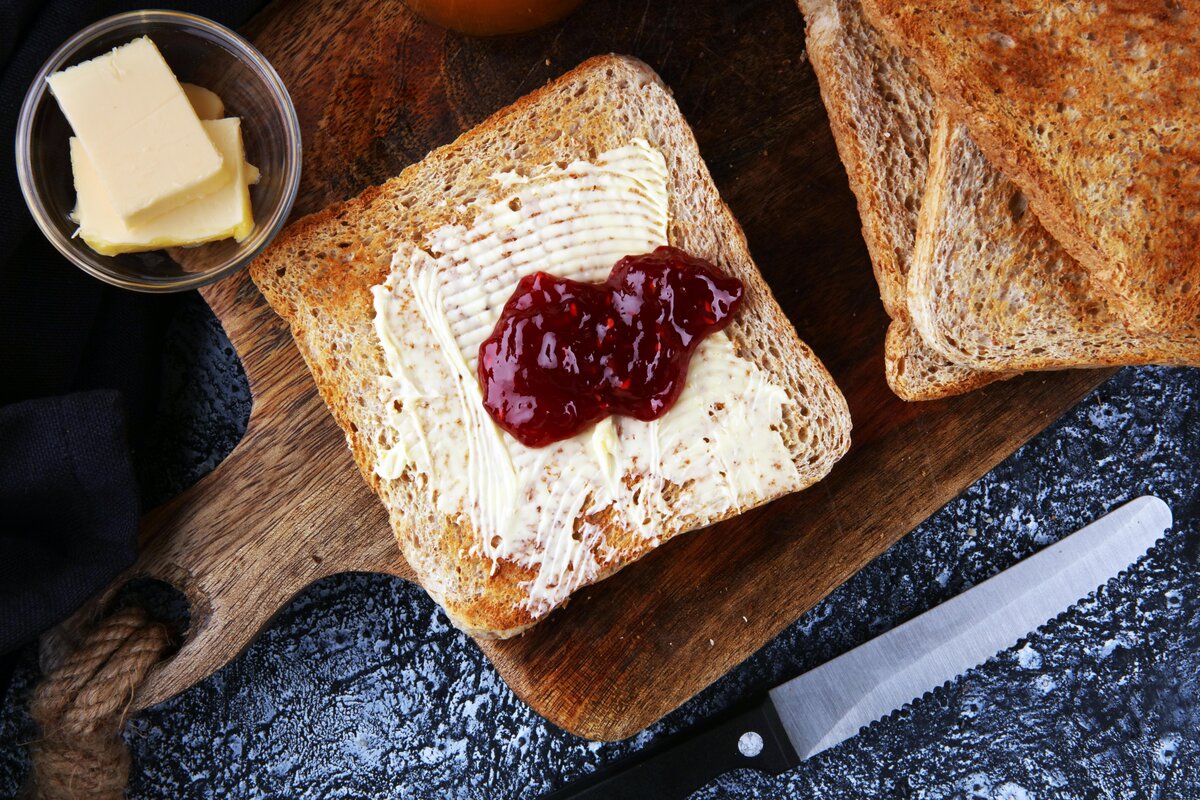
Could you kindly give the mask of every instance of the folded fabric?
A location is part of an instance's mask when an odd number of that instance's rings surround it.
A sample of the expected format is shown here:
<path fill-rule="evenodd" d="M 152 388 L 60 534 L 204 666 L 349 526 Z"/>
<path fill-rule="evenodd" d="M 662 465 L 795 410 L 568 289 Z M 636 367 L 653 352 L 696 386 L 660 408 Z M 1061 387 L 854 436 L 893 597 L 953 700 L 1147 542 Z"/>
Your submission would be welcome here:
<path fill-rule="evenodd" d="M 0 408 L 0 654 L 20 645 L 62 619 L 134 561 L 139 507 L 138 491 L 125 438 L 120 397 L 114 390 L 100 390 L 22 402 Z"/>

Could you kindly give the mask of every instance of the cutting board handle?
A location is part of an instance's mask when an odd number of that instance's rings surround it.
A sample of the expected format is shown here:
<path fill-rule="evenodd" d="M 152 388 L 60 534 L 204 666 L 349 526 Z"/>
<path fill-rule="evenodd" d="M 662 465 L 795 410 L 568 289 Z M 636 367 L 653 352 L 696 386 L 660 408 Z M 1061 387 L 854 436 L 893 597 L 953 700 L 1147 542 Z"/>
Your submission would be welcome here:
<path fill-rule="evenodd" d="M 311 583 L 330 574 L 349 571 L 383 572 L 411 579 L 411 573 L 398 550 L 383 509 L 354 467 L 342 434 L 327 411 L 288 332 L 244 272 L 204 290 L 205 298 L 221 316 L 238 322 L 225 330 L 239 353 L 251 385 L 253 408 L 244 436 L 225 461 L 180 496 L 143 516 L 139 533 L 139 555 L 134 565 L 42 641 L 43 669 L 56 665 L 100 616 L 110 611 L 121 590 L 133 579 L 158 579 L 181 591 L 189 602 L 191 620 L 179 650 L 151 671 L 132 702 L 136 710 L 164 701 L 211 674 L 240 653 L 284 603 Z"/>

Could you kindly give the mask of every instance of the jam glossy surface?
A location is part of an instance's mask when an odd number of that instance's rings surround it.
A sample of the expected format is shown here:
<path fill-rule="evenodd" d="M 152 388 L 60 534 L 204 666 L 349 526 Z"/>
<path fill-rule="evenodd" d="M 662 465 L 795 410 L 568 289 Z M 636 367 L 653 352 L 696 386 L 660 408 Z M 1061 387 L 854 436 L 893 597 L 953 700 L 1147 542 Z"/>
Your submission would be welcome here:
<path fill-rule="evenodd" d="M 538 272 L 521 279 L 490 336 L 480 346 L 478 368 L 486 408 L 496 423 L 529 447 L 540 447 L 572 436 L 609 414 L 622 414 L 646 421 L 660 417 L 674 404 L 685 384 L 689 361 L 703 337 L 726 326 L 741 303 L 743 288 L 740 280 L 722 275 L 715 267 L 676 248 L 663 246 L 649 254 L 626 256 L 617 262 L 605 283 L 583 283 Z"/>

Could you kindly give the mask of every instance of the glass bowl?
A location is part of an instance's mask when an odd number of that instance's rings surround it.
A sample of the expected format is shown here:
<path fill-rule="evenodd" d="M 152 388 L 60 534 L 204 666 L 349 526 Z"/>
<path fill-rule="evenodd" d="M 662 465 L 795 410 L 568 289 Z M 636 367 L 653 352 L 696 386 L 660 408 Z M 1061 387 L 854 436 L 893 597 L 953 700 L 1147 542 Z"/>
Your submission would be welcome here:
<path fill-rule="evenodd" d="M 149 10 L 119 14 L 92 24 L 69 39 L 44 64 L 26 94 L 20 113 L 15 144 L 18 175 L 25 200 L 40 229 L 55 247 L 75 265 L 99 279 L 124 288 L 146 292 L 170 292 L 193 288 L 218 280 L 246 266 L 270 242 L 286 222 L 298 190 L 301 166 L 301 136 L 294 106 L 278 74 L 255 48 L 233 31 L 203 17 L 172 11 Z M 70 126 L 47 87 L 45 77 L 61 69 L 86 61 L 143 35 L 149 35 L 181 82 L 190 82 L 216 92 L 224 102 L 227 116 L 240 116 L 247 161 L 260 169 L 261 178 L 250 190 L 255 226 L 250 236 L 240 243 L 230 239 L 194 246 L 112 256 L 101 256 L 75 235 L 77 227 L 69 216 L 76 202 L 69 152 Z"/>

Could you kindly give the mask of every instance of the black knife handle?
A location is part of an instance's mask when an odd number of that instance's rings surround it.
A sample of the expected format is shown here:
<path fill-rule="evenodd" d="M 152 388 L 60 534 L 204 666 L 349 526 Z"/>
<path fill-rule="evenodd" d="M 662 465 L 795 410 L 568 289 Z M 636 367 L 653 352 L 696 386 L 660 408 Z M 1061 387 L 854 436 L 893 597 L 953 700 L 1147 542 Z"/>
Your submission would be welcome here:
<path fill-rule="evenodd" d="M 547 800 L 682 800 L 728 771 L 747 767 L 777 775 L 801 763 L 788 738 L 770 697 L 762 697 L 747 709 L 719 719 L 713 723 L 681 734 L 600 769 L 596 772 L 543 798 Z"/>

